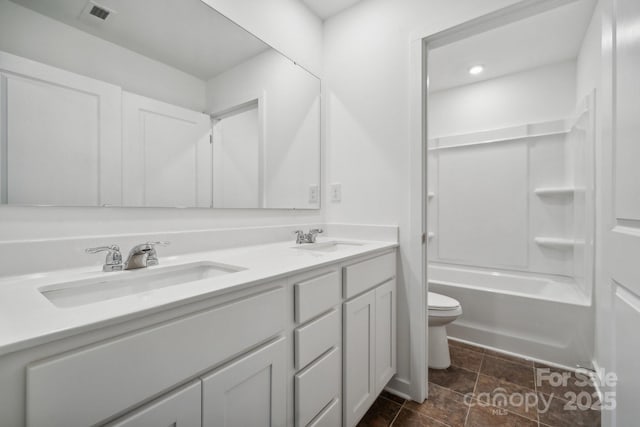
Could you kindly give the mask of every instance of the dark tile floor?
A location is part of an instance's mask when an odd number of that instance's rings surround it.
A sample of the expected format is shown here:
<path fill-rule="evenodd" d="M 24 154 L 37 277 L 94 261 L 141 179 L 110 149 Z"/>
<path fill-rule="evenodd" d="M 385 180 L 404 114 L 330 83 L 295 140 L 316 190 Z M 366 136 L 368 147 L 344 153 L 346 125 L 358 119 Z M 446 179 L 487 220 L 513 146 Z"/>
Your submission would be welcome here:
<path fill-rule="evenodd" d="M 429 399 L 420 404 L 383 392 L 360 422 L 358 427 L 495 427 L 600 427 L 600 413 L 594 388 L 589 384 L 585 384 L 585 377 L 530 361 L 450 340 L 452 366 L 445 370 L 429 370 Z M 536 370 L 539 370 L 540 381 L 536 381 Z"/>

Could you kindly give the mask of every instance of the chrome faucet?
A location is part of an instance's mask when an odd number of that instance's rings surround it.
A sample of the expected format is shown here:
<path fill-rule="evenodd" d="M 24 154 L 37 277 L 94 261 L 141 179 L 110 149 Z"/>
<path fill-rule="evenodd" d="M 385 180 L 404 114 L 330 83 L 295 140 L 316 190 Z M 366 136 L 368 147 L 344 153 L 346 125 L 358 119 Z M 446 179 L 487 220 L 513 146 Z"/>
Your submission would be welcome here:
<path fill-rule="evenodd" d="M 155 246 L 161 245 L 162 246 L 170 245 L 170 242 L 164 241 L 159 241 L 157 242 L 148 242 L 134 246 L 130 251 L 127 259 L 124 265 L 124 270 L 129 270 L 158 265 L 159 263 Z"/>
<path fill-rule="evenodd" d="M 316 243 L 316 239 L 318 234 L 323 233 L 323 229 L 311 229 L 308 233 L 304 233 L 304 231 L 300 230 L 293 231 L 296 235 L 296 244 L 311 243 Z"/>
<path fill-rule="evenodd" d="M 108 245 L 110 246 L 105 246 L 85 249 L 85 253 L 94 254 L 103 252 L 107 252 L 106 258 L 103 267 L 103 271 L 106 272 L 119 271 L 123 270 L 122 257 L 119 246 L 115 245 Z"/>

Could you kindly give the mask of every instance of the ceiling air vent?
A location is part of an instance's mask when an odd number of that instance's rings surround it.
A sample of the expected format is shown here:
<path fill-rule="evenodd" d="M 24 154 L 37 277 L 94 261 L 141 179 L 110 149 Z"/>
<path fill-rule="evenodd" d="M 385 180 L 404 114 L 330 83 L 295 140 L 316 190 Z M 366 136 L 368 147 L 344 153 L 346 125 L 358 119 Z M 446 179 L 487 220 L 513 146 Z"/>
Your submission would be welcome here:
<path fill-rule="evenodd" d="M 112 9 L 102 6 L 95 2 L 96 1 L 89 0 L 84 7 L 82 11 L 78 17 L 78 19 L 90 25 L 99 24 L 103 24 L 107 19 L 107 18 L 111 19 L 117 12 Z"/>
<path fill-rule="evenodd" d="M 110 15 L 110 11 L 96 5 L 92 5 L 92 6 L 89 12 L 92 15 L 102 20 L 106 20 L 109 15 Z"/>

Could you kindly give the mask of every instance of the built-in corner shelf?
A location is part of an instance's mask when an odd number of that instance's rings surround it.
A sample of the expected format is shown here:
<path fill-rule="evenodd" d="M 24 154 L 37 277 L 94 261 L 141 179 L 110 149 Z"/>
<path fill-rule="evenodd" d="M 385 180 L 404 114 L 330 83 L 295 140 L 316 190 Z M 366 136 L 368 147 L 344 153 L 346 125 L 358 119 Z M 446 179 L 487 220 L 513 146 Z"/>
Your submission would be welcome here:
<path fill-rule="evenodd" d="M 576 246 L 585 244 L 583 241 L 565 238 L 543 237 L 535 237 L 534 240 L 539 246 L 557 249 L 565 249 L 567 250 L 572 249 Z"/>
<path fill-rule="evenodd" d="M 534 191 L 535 194 L 541 197 L 572 197 L 576 191 L 576 188 L 572 187 L 542 187 L 540 188 L 536 188 Z"/>

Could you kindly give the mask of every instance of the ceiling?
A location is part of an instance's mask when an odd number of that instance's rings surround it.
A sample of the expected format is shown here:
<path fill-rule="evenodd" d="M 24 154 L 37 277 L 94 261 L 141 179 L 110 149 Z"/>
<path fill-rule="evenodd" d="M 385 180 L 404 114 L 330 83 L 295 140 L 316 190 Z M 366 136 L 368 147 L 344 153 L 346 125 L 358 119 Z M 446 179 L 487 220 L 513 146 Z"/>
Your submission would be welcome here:
<path fill-rule="evenodd" d="M 429 54 L 429 89 L 433 91 L 464 85 L 558 62 L 576 59 L 595 6 L 595 0 L 580 0 L 559 8 L 486 32 L 432 50 Z M 477 64 L 483 64 L 485 71 L 479 75 L 473 77 L 468 71 L 470 67 Z"/>
<path fill-rule="evenodd" d="M 203 80 L 207 80 L 228 69 L 268 49 L 269 46 L 209 7 L 200 0 L 54 0 L 10 0 L 16 3 L 71 26 L 181 70 Z M 104 22 L 87 13 L 90 2 L 114 11 Z"/>
<path fill-rule="evenodd" d="M 304 3 L 318 16 L 322 19 L 325 20 L 352 6 L 362 0 L 300 0 Z"/>

